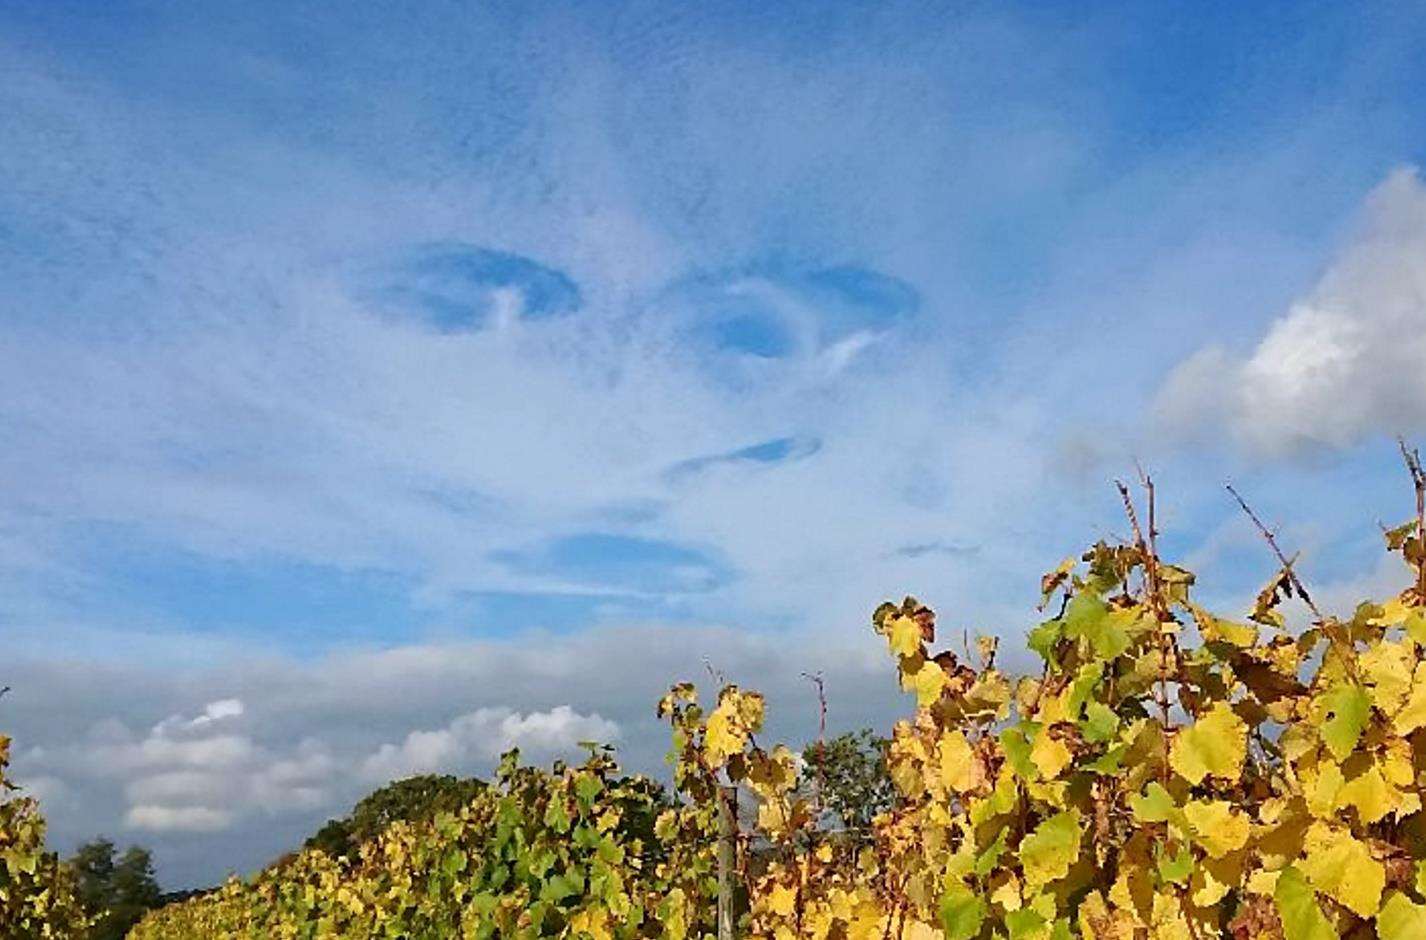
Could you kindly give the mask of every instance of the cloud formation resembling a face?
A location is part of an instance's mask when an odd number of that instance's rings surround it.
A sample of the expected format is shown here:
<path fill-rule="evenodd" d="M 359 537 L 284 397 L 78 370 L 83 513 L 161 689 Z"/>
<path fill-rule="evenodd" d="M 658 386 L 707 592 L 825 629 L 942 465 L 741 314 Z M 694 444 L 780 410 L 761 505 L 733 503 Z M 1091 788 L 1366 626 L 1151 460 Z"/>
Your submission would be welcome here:
<path fill-rule="evenodd" d="M 1206 346 L 1176 366 L 1157 396 L 1157 415 L 1166 430 L 1202 435 L 1222 430 L 1257 454 L 1279 456 L 1324 448 L 1343 449 L 1375 435 L 1409 434 L 1426 426 L 1426 188 L 1417 170 L 1405 167 L 1394 172 L 1368 196 L 1358 231 L 1312 290 L 1272 323 L 1255 348 L 1243 354 L 1217 346 Z"/>

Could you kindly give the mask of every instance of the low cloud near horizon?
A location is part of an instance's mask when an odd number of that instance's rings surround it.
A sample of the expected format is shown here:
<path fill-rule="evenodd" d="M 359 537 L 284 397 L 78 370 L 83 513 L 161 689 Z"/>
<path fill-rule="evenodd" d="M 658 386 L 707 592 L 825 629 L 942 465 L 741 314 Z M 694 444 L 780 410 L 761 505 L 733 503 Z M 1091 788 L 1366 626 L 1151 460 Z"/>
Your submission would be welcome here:
<path fill-rule="evenodd" d="M 16 735 L 15 767 L 21 784 L 40 799 L 55 838 L 63 845 L 98 834 L 155 846 L 170 882 L 209 883 L 233 867 L 231 858 L 213 858 L 212 839 L 237 846 L 249 865 L 271 859 L 312 833 L 322 820 L 342 813 L 371 789 L 406 775 L 432 772 L 489 777 L 501 753 L 514 746 L 534 765 L 580 758 L 584 740 L 614 745 L 626 769 L 663 778 L 667 733 L 654 716 L 654 704 L 670 682 L 689 678 L 709 690 L 708 669 L 769 693 L 770 731 L 800 745 L 817 707 L 805 670 L 824 673 L 836 727 L 886 726 L 906 702 L 869 626 L 864 643 L 813 648 L 803 638 L 684 626 L 593 629 L 574 636 L 418 645 L 336 655 L 305 663 L 285 658 L 240 660 L 183 674 L 139 664 L 21 662 L 15 666 L 24 679 L 7 699 L 7 730 Z M 57 710 L 63 710 L 67 734 L 46 733 Z M 189 703 L 217 692 L 224 696 L 193 707 Z M 639 650 L 637 669 L 628 668 L 632 650 Z"/>

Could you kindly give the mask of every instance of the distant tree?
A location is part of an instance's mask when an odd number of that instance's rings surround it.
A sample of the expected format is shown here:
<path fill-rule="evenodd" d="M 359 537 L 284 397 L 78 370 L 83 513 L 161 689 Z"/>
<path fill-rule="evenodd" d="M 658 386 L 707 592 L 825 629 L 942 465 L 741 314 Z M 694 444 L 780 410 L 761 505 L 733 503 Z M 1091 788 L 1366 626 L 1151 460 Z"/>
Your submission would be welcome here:
<path fill-rule="evenodd" d="M 115 844 L 107 838 L 100 837 L 82 845 L 67 862 L 77 877 L 77 894 L 86 911 L 92 914 L 107 908 L 112 887 L 115 864 Z"/>
<path fill-rule="evenodd" d="M 857 832 L 868 831 L 873 817 L 891 807 L 896 791 L 887 767 L 888 739 L 876 736 L 869 728 L 842 734 L 826 741 L 809 744 L 804 750 L 803 786 L 811 792 L 820 791 L 823 806 L 836 815 L 841 826 Z"/>
<path fill-rule="evenodd" d="M 68 861 L 76 880 L 76 893 L 87 914 L 94 918 L 94 924 L 86 935 L 91 940 L 121 940 L 145 912 L 159 905 L 161 896 L 154 874 L 150 850 L 139 846 L 131 846 L 116 858 L 114 843 L 107 838 L 99 837 L 81 846 Z"/>
<path fill-rule="evenodd" d="M 395 781 L 373 792 L 358 802 L 347 817 L 330 820 L 304 844 L 308 848 L 318 848 L 333 856 L 353 854 L 360 844 L 373 838 L 395 821 L 401 820 L 414 822 L 429 819 L 441 812 L 455 812 L 468 803 L 487 786 L 476 778 L 459 778 L 449 775 L 419 775 Z"/>

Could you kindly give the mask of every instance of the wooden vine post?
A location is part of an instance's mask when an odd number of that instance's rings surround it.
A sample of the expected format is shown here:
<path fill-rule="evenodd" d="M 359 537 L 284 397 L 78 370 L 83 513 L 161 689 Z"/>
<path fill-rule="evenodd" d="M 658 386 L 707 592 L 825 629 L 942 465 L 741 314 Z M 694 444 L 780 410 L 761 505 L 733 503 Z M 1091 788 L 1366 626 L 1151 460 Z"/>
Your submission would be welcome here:
<path fill-rule="evenodd" d="M 736 787 L 723 786 L 718 788 L 718 823 L 717 866 L 718 888 L 717 913 L 718 940 L 735 940 L 735 880 L 737 837 L 736 804 Z"/>

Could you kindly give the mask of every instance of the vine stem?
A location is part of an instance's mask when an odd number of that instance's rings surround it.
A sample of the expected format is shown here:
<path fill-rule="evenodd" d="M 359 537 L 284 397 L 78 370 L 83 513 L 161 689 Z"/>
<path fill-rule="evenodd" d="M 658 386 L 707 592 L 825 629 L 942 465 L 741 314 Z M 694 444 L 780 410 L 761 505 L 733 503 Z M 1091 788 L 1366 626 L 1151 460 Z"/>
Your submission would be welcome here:
<path fill-rule="evenodd" d="M 816 687 L 819 712 L 818 747 L 815 771 L 814 804 L 819 821 L 823 808 L 822 802 L 825 782 L 827 703 L 823 673 L 819 671 L 815 673 L 802 673 L 804 677 Z"/>
<path fill-rule="evenodd" d="M 1225 488 L 1257 528 L 1280 563 L 1289 580 L 1289 583 L 1311 612 L 1315 624 L 1320 627 L 1331 643 L 1350 655 L 1345 655 L 1343 660 L 1346 670 L 1354 681 L 1360 679 L 1355 657 L 1353 642 L 1341 625 L 1323 615 L 1311 597 L 1295 569 L 1296 556 L 1289 558 L 1281 549 L 1274 534 L 1253 511 L 1245 500 L 1231 484 L 1225 484 Z"/>
<path fill-rule="evenodd" d="M 1131 526 L 1136 547 L 1144 555 L 1145 587 L 1149 604 L 1155 618 L 1159 653 L 1159 681 L 1155 691 L 1156 702 L 1160 710 L 1161 725 L 1166 733 L 1171 729 L 1171 708 L 1168 698 L 1167 684 L 1169 661 L 1173 643 L 1172 638 L 1164 632 L 1163 625 L 1171 620 L 1163 602 L 1158 569 L 1155 494 L 1152 479 L 1140 469 L 1140 482 L 1147 492 L 1149 519 L 1149 536 L 1146 540 L 1128 485 L 1119 480 L 1115 481 Z M 1167 766 L 1164 770 L 1167 777 Z"/>
<path fill-rule="evenodd" d="M 1417 525 L 1415 534 L 1420 549 L 1416 563 L 1417 573 L 1417 582 L 1416 589 L 1419 600 L 1426 600 L 1426 472 L 1423 468 L 1418 449 L 1408 447 L 1404 439 L 1398 436 L 1397 441 L 1408 471 L 1411 477 L 1415 494 Z"/>
<path fill-rule="evenodd" d="M 1265 525 L 1231 484 L 1225 484 L 1225 488 L 1256 527 L 1280 562 L 1294 589 L 1310 610 L 1318 624 L 1323 624 L 1326 619 L 1316 605 L 1294 568 L 1296 558 L 1289 559 L 1281 549 L 1273 532 Z"/>

